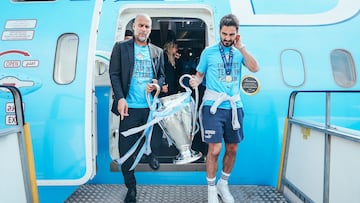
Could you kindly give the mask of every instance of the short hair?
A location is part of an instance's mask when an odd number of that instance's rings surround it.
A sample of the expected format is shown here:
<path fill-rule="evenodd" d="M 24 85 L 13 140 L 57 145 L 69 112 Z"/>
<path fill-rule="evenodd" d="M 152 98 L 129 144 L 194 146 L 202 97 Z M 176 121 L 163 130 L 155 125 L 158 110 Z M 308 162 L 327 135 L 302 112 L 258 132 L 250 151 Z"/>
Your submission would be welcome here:
<path fill-rule="evenodd" d="M 236 27 L 236 31 L 238 31 L 239 27 L 239 21 L 237 17 L 233 14 L 228 14 L 221 18 L 220 23 L 220 31 L 223 26 L 232 26 Z"/>
<path fill-rule="evenodd" d="M 140 14 L 136 15 L 136 16 L 134 20 L 134 23 L 136 23 L 136 22 L 139 17 L 143 17 L 149 20 L 150 22 L 150 26 L 152 26 L 152 21 L 151 17 L 147 14 Z"/>
<path fill-rule="evenodd" d="M 126 30 L 125 32 L 125 36 L 133 36 L 133 32 L 130 30 Z"/>

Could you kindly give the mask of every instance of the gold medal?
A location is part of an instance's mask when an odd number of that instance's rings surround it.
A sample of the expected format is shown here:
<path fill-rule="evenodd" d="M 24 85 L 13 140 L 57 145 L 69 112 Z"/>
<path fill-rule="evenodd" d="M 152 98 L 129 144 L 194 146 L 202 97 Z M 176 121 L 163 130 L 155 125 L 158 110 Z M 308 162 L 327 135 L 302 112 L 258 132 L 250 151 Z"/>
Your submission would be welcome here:
<path fill-rule="evenodd" d="M 226 75 L 226 79 L 225 77 L 226 81 L 227 82 L 231 82 L 232 80 L 232 79 L 231 75 Z"/>

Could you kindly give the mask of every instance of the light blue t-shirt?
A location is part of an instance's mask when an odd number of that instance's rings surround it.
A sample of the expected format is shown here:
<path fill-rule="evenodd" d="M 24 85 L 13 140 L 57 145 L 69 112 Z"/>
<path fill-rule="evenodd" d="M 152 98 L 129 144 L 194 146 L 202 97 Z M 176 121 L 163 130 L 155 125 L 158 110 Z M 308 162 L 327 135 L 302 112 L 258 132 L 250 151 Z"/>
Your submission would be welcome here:
<path fill-rule="evenodd" d="M 202 52 L 199 63 L 196 69 L 197 71 L 205 74 L 206 86 L 207 89 L 220 93 L 223 92 L 230 96 L 240 94 L 241 72 L 242 65 L 244 61 L 244 58 L 240 51 L 234 47 L 223 47 L 226 58 L 228 59 L 230 51 L 232 48 L 233 56 L 231 70 L 231 81 L 226 81 L 226 74 L 224 64 L 219 47 L 219 43 L 206 48 L 203 52 Z M 220 104 L 218 108 L 227 109 L 231 109 L 230 103 L 229 101 L 225 101 Z M 205 101 L 204 105 L 211 106 L 215 101 Z M 242 102 L 238 101 L 236 104 L 237 108 L 242 107 Z"/>
<path fill-rule="evenodd" d="M 140 46 L 135 43 L 134 51 L 135 61 L 134 68 L 128 95 L 126 99 L 129 108 L 145 108 L 149 107 L 146 98 L 146 84 L 151 83 L 154 76 L 154 72 L 152 66 L 151 60 L 150 51 L 148 46 Z"/>

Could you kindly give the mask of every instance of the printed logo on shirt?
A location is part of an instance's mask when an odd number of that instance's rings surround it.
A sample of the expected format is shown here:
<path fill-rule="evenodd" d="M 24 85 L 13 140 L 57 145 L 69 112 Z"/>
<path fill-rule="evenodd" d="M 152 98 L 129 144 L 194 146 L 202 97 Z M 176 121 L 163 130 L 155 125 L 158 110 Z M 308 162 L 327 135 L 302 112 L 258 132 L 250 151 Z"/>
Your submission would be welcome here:
<path fill-rule="evenodd" d="M 145 84 L 149 82 L 153 77 L 154 73 L 153 73 L 151 60 L 150 53 L 148 46 L 136 46 L 135 44 L 135 62 L 134 66 L 133 77 L 138 84 Z"/>
<path fill-rule="evenodd" d="M 232 81 L 238 81 L 238 79 L 240 75 L 240 67 L 239 63 L 234 63 L 232 64 L 231 73 Z M 226 73 L 224 65 L 224 63 L 218 63 L 218 70 L 217 68 L 218 74 L 218 80 L 222 82 L 226 82 Z"/>
<path fill-rule="evenodd" d="M 144 58 L 144 55 L 140 52 L 136 55 L 136 59 L 141 60 L 145 59 Z"/>
<path fill-rule="evenodd" d="M 153 74 L 151 67 L 151 61 L 149 60 L 136 60 L 135 62 L 134 77 L 135 77 L 139 79 L 143 79 L 148 80 L 152 78 L 152 72 Z"/>

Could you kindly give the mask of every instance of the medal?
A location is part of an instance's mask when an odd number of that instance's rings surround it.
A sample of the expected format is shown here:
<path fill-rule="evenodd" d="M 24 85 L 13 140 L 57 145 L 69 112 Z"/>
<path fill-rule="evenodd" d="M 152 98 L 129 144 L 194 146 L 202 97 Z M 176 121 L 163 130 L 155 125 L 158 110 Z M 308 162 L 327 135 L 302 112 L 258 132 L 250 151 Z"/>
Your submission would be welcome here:
<path fill-rule="evenodd" d="M 226 75 L 226 79 L 225 77 L 226 81 L 227 82 L 231 82 L 232 80 L 232 79 L 231 75 Z"/>
<path fill-rule="evenodd" d="M 229 53 L 228 57 L 226 57 L 225 52 L 223 47 L 220 42 L 219 44 L 219 48 L 222 60 L 223 60 L 224 67 L 226 76 L 225 77 L 225 81 L 228 82 L 232 82 L 231 69 L 232 69 L 233 55 L 232 47 L 230 47 Z"/>

